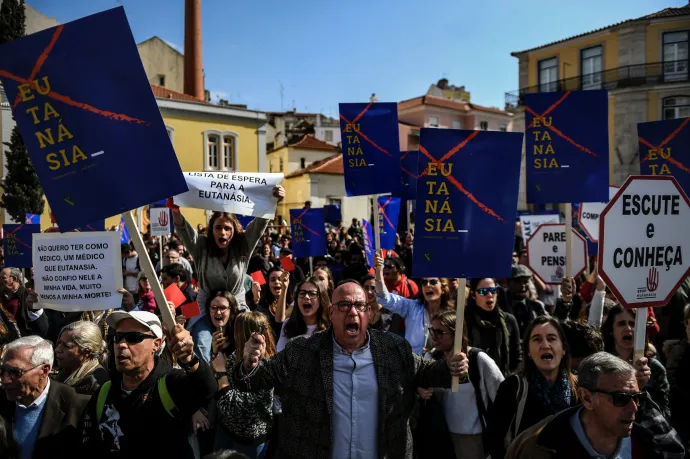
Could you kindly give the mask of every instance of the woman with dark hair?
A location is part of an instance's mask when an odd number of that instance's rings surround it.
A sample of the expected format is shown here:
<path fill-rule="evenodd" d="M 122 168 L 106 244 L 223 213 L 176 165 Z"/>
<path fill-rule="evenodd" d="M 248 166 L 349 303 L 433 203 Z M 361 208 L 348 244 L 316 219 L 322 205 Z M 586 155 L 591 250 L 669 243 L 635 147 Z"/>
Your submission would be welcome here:
<path fill-rule="evenodd" d="M 272 329 L 274 341 L 278 340 L 283 323 L 288 315 L 286 310 L 287 306 L 292 300 L 289 287 L 290 273 L 286 271 L 280 266 L 270 268 L 267 275 L 267 282 L 262 286 L 260 299 L 258 303 L 256 311 L 262 313 L 267 316 Z"/>
<path fill-rule="evenodd" d="M 431 349 L 431 337 L 428 330 L 432 317 L 438 313 L 448 309 L 454 309 L 454 304 L 450 295 L 448 279 L 444 278 L 424 278 L 420 281 L 421 286 L 418 297 L 414 299 L 408 299 L 388 292 L 384 281 L 383 270 L 384 260 L 380 250 L 377 250 L 374 261 L 376 270 L 376 295 L 381 305 L 394 313 L 398 314 L 405 319 L 405 337 L 412 347 L 413 352 L 421 355 L 425 350 Z"/>
<path fill-rule="evenodd" d="M 523 431 L 547 417 L 578 404 L 575 376 L 571 372 L 570 353 L 564 331 L 557 320 L 548 316 L 538 316 L 526 328 L 522 343 L 524 359 L 518 373 L 507 378 L 499 387 L 489 419 L 487 434 L 491 459 L 503 459 L 510 443 Z"/>
<path fill-rule="evenodd" d="M 634 337 L 636 310 L 624 308 L 619 304 L 612 308 L 602 326 L 601 331 L 604 341 L 604 350 L 632 364 L 639 369 L 640 363 L 634 361 Z M 671 419 L 671 413 L 669 405 L 669 384 L 664 366 L 656 358 L 649 358 L 646 363 L 651 373 L 651 378 L 643 387 L 648 392 L 653 401 L 658 405 L 661 411 L 667 419 Z M 646 314 L 646 308 L 640 310 Z"/>
<path fill-rule="evenodd" d="M 208 321 L 203 319 L 208 315 L 206 307 L 210 293 L 219 290 L 228 290 L 238 299 L 240 308 L 246 311 L 244 277 L 250 257 L 268 225 L 269 219 L 255 218 L 247 226 L 245 231 L 234 214 L 223 212 L 213 212 L 205 235 L 201 235 L 186 221 L 179 208 L 174 206 L 173 217 L 176 232 L 196 262 L 197 276 L 200 286 L 197 298 L 201 314 L 189 320 L 187 327 L 191 332 L 195 345 L 195 350 L 199 358 L 210 359 L 212 332 L 208 325 Z M 273 189 L 273 194 L 280 202 L 285 196 L 285 189 L 279 185 Z"/>
<path fill-rule="evenodd" d="M 296 299 L 296 307 L 293 307 L 291 315 L 283 324 L 277 347 L 278 352 L 282 351 L 290 340 L 296 337 L 304 335 L 310 336 L 317 331 L 326 330 L 329 325 L 329 317 L 328 312 L 330 305 L 330 299 L 327 294 L 327 289 L 320 280 L 313 276 L 298 284 L 294 291 Z"/>
<path fill-rule="evenodd" d="M 492 278 L 483 278 L 481 279 L 471 279 L 469 283 L 470 291 L 465 312 L 465 317 L 470 345 L 483 350 L 494 360 L 505 377 L 513 373 L 518 367 L 522 361 L 522 350 L 520 344 L 519 328 L 517 321 L 513 315 L 504 311 L 498 307 L 498 299 L 501 289 Z"/>
<path fill-rule="evenodd" d="M 208 310 L 210 315 L 208 319 L 214 331 L 212 345 L 212 361 L 219 353 L 225 353 L 227 356 L 235 350 L 234 329 L 236 317 L 240 314 L 237 300 L 233 294 L 226 290 L 216 292 L 209 302 Z"/>

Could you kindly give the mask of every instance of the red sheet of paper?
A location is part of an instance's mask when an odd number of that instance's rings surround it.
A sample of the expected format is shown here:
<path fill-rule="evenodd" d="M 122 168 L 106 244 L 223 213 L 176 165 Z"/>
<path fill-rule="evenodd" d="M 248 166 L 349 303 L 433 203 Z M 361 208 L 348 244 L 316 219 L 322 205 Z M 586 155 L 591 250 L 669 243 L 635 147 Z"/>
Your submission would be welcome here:
<path fill-rule="evenodd" d="M 255 272 L 250 274 L 250 275 L 254 282 L 256 282 L 260 284 L 261 285 L 265 285 L 266 281 L 261 271 L 257 271 Z"/>
<path fill-rule="evenodd" d="M 185 304 L 181 306 L 181 311 L 183 316 L 188 319 L 200 315 L 200 309 L 197 301 Z"/>
<path fill-rule="evenodd" d="M 295 266 L 291 258 L 287 257 L 280 259 L 280 263 L 284 270 L 289 271 L 293 271 L 295 270 Z"/>
<path fill-rule="evenodd" d="M 186 301 L 186 299 L 184 295 L 177 285 L 173 283 L 171 285 L 164 289 L 164 293 L 166 300 L 173 302 L 176 308 Z"/>

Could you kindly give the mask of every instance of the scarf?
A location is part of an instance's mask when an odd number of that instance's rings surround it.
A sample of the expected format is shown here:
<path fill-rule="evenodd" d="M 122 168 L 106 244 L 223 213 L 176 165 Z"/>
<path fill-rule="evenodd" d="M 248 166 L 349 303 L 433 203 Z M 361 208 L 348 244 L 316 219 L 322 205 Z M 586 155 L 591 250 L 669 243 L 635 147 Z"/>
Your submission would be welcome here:
<path fill-rule="evenodd" d="M 486 311 L 475 305 L 471 310 L 471 332 L 469 337 L 471 346 L 480 348 L 482 342 L 481 335 L 491 333 L 495 334 L 495 348 L 483 349 L 494 361 L 505 376 L 510 374 L 509 337 L 509 333 L 506 324 L 504 313 L 497 306 L 491 311 Z"/>
<path fill-rule="evenodd" d="M 537 370 L 534 375 L 530 377 L 529 391 L 546 407 L 554 414 L 571 407 L 572 390 L 570 382 L 567 376 L 566 372 L 561 372 L 558 378 L 554 384 L 550 386 L 544 376 Z"/>

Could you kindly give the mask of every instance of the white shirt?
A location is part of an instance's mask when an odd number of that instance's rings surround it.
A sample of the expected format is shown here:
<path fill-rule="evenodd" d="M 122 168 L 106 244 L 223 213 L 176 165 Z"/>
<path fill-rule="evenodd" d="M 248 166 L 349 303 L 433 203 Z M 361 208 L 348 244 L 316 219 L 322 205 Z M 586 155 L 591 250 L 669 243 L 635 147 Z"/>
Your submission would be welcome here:
<path fill-rule="evenodd" d="M 290 340 L 285 334 L 285 327 L 290 319 L 288 317 L 283 323 L 281 330 L 279 339 L 276 348 L 277 352 L 281 352 L 285 347 Z M 313 335 L 317 328 L 318 324 L 312 325 L 307 325 L 307 331 L 303 336 L 309 337 Z"/>
<path fill-rule="evenodd" d="M 18 402 L 16 402 L 19 407 L 25 409 L 31 408 L 35 406 L 39 406 L 43 404 L 47 398 L 49 390 L 50 384 L 50 378 L 48 378 L 47 383 L 43 391 L 42 392 L 30 405 L 26 406 Z"/>

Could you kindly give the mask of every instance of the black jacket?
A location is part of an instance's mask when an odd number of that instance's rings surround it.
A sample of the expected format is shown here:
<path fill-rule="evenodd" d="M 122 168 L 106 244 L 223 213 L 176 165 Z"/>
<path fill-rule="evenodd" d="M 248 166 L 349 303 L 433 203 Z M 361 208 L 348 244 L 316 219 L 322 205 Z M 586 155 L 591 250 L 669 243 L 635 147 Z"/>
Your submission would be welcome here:
<path fill-rule="evenodd" d="M 60 451 L 66 452 L 66 448 L 73 448 L 81 442 L 78 428 L 80 420 L 89 401 L 89 397 L 77 394 L 72 387 L 51 380 L 46 401 L 46 406 L 35 445 L 32 459 L 54 459 L 60 456 Z M 0 390 L 0 414 L 14 424 L 15 402 L 8 401 L 4 392 Z"/>
<path fill-rule="evenodd" d="M 42 337 L 48 339 L 48 335 L 49 321 L 44 309 L 43 314 L 35 320 L 31 321 L 28 314 L 28 310 L 27 299 L 28 293 L 25 287 L 20 286 L 16 292 L 13 295 L 19 299 L 19 302 L 15 318 L 17 326 L 22 336 L 37 335 Z"/>
<path fill-rule="evenodd" d="M 194 373 L 188 374 L 181 370 L 172 369 L 167 361 L 157 358 L 154 369 L 142 383 L 128 395 L 122 389 L 122 375 L 116 372 L 112 374 L 113 379 L 104 407 L 102 418 L 96 419 L 97 394 L 93 396 L 87 408 L 81 431 L 82 452 L 79 456 L 84 459 L 93 458 L 151 459 L 160 457 L 177 458 L 194 458 L 188 439 L 188 427 L 191 415 L 208 402 L 217 390 L 217 383 L 207 363 L 201 360 L 198 369 Z M 166 374 L 166 380 L 169 393 L 178 410 L 174 418 L 169 415 L 163 407 L 156 382 Z"/>

